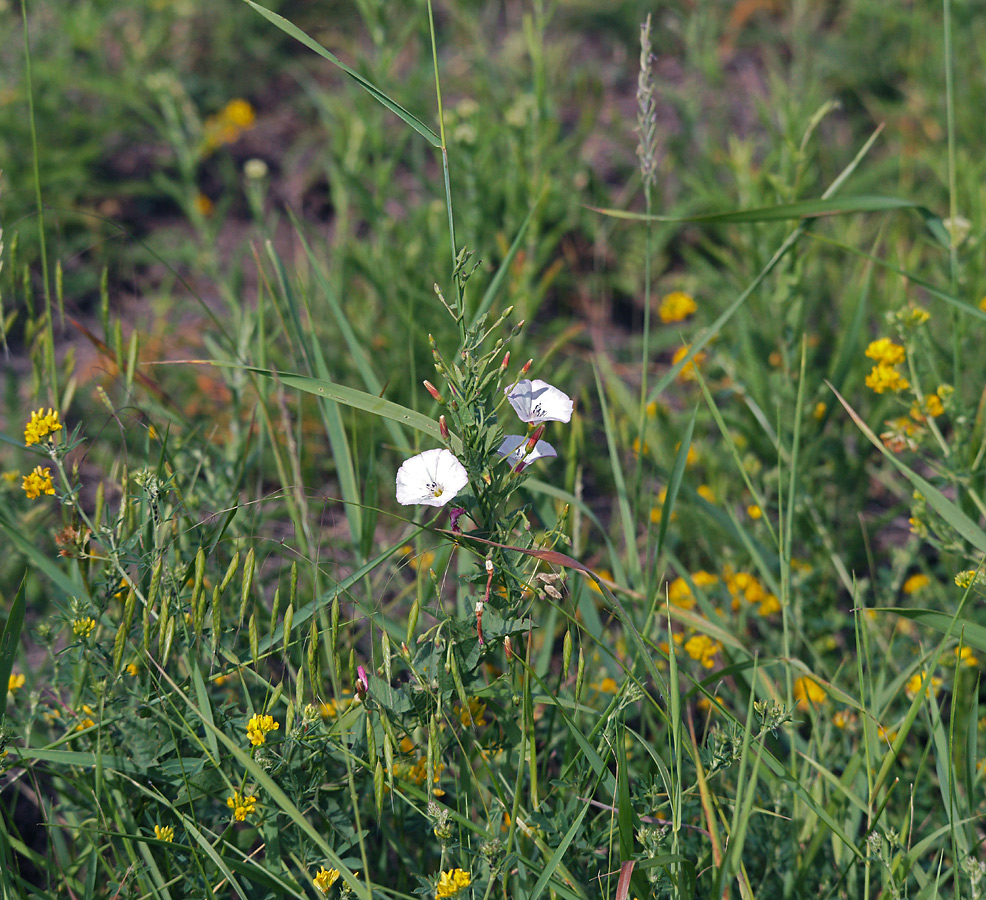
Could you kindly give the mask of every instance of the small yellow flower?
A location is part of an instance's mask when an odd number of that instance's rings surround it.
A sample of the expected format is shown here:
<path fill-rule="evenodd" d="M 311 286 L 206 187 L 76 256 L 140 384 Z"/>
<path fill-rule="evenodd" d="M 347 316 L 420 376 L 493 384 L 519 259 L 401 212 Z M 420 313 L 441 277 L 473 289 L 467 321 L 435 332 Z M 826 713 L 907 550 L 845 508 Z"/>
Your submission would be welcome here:
<path fill-rule="evenodd" d="M 161 841 L 172 843 L 174 836 L 174 829 L 171 825 L 163 826 L 155 824 L 154 829 L 155 838 Z"/>
<path fill-rule="evenodd" d="M 841 730 L 845 730 L 852 727 L 855 724 L 856 718 L 854 714 L 847 710 L 838 710 L 833 714 L 832 721 L 835 726 Z"/>
<path fill-rule="evenodd" d="M 986 296 L 984 296 L 979 302 L 978 306 L 981 311 L 986 312 Z"/>
<path fill-rule="evenodd" d="M 463 727 L 469 727 L 474 726 L 481 727 L 486 725 L 485 713 L 487 708 L 487 704 L 483 703 L 478 697 L 469 698 L 468 707 L 458 707 L 457 712 L 458 716 Z"/>
<path fill-rule="evenodd" d="M 909 387 L 909 382 L 893 367 L 881 363 L 873 367 L 870 374 L 865 379 L 865 385 L 879 394 L 889 391 L 898 392 L 903 391 Z"/>
<path fill-rule="evenodd" d="M 920 592 L 930 584 L 931 580 L 929 576 L 923 573 L 915 573 L 906 579 L 902 586 L 903 593 L 910 595 Z"/>
<path fill-rule="evenodd" d="M 699 351 L 683 366 L 678 375 L 678 380 L 683 383 L 697 380 L 696 372 L 696 368 L 701 366 L 706 358 L 706 353 Z M 676 365 L 687 356 L 691 349 L 690 345 L 684 344 L 675 351 L 672 358 L 672 366 Z"/>
<path fill-rule="evenodd" d="M 95 715 L 95 711 L 88 705 L 84 704 L 82 707 L 82 712 L 84 716 L 75 727 L 75 731 L 82 731 L 88 728 L 94 727 L 96 723 L 93 718 Z"/>
<path fill-rule="evenodd" d="M 763 515 L 762 510 L 758 505 L 754 504 L 750 504 L 747 508 L 747 514 L 751 519 L 755 520 L 759 520 Z"/>
<path fill-rule="evenodd" d="M 601 693 L 612 694 L 616 694 L 619 689 L 618 683 L 612 677 L 606 676 L 598 683 L 593 687 Z"/>
<path fill-rule="evenodd" d="M 913 699 L 924 686 L 927 681 L 929 685 L 932 695 L 937 696 L 942 684 L 942 678 L 933 675 L 928 682 L 928 673 L 925 671 L 920 671 L 915 673 L 908 681 L 905 687 L 905 691 L 908 697 Z"/>
<path fill-rule="evenodd" d="M 249 721 L 247 725 L 247 735 L 250 741 L 253 746 L 259 746 L 265 743 L 267 733 L 279 729 L 279 723 L 274 720 L 272 716 L 268 715 L 254 715 Z"/>
<path fill-rule="evenodd" d="M 244 822 L 247 816 L 252 814 L 256 811 L 257 799 L 254 795 L 243 796 L 239 791 L 234 791 L 233 795 L 227 798 L 227 805 L 233 812 L 234 819 L 239 822 Z"/>
<path fill-rule="evenodd" d="M 39 442 L 43 438 L 63 428 L 59 420 L 59 413 L 49 408 L 47 414 L 44 413 L 43 408 L 39 408 L 36 412 L 32 412 L 30 420 L 24 428 L 25 444 L 29 446 Z"/>
<path fill-rule="evenodd" d="M 824 418 L 828 408 L 826 403 L 823 401 L 818 401 L 815 406 L 812 414 L 814 419 L 818 421 Z"/>
<path fill-rule="evenodd" d="M 801 676 L 794 681 L 793 693 L 799 707 L 803 709 L 820 705 L 827 700 L 827 693 L 816 681 L 806 676 Z"/>
<path fill-rule="evenodd" d="M 471 877 L 469 873 L 462 869 L 456 868 L 446 872 L 442 872 L 437 886 L 435 896 L 436 900 L 441 900 L 455 896 L 470 886 L 471 882 Z"/>
<path fill-rule="evenodd" d="M 714 657 L 722 647 L 720 642 L 702 634 L 697 634 L 690 638 L 684 645 L 685 652 L 692 658 L 699 661 L 704 668 L 711 669 L 714 665 Z"/>
<path fill-rule="evenodd" d="M 668 587 L 668 599 L 670 603 L 680 608 L 688 610 L 693 608 L 696 601 L 688 584 L 683 578 L 679 577 L 673 580 Z"/>
<path fill-rule="evenodd" d="M 866 357 L 875 360 L 879 365 L 892 366 L 897 365 L 903 362 L 905 358 L 905 349 L 888 338 L 881 338 L 870 343 L 865 352 Z"/>
<path fill-rule="evenodd" d="M 73 633 L 78 636 L 84 639 L 88 638 L 96 625 L 96 621 L 90 616 L 75 619 L 73 622 Z"/>
<path fill-rule="evenodd" d="M 978 575 L 977 570 L 969 569 L 957 573 L 954 577 L 955 584 L 961 588 L 966 589 L 978 580 Z"/>
<path fill-rule="evenodd" d="M 213 201 L 205 194 L 198 191 L 193 199 L 194 209 L 202 216 L 206 218 L 212 215 L 214 208 Z"/>
<path fill-rule="evenodd" d="M 701 483 L 697 489 L 697 494 L 703 499 L 710 504 L 715 504 L 717 500 L 716 496 L 710 486 Z"/>
<path fill-rule="evenodd" d="M 8 693 L 13 694 L 25 684 L 26 679 L 24 675 L 20 673 L 12 673 L 8 679 Z"/>
<path fill-rule="evenodd" d="M 924 407 L 928 416 L 937 417 L 944 414 L 944 407 L 941 399 L 937 393 L 928 395 L 924 397 Z"/>
<path fill-rule="evenodd" d="M 313 879 L 313 883 L 316 889 L 324 895 L 328 893 L 330 889 L 339 877 L 340 873 L 338 869 L 325 869 L 323 865 Z"/>
<path fill-rule="evenodd" d="M 697 305 L 693 297 L 685 292 L 675 291 L 663 297 L 658 308 L 658 314 L 662 322 L 666 324 L 680 322 L 697 311 Z"/>
<path fill-rule="evenodd" d="M 719 577 L 704 570 L 699 570 L 691 574 L 692 580 L 696 586 L 703 588 L 708 587 L 719 582 Z"/>
<path fill-rule="evenodd" d="M 959 660 L 961 662 L 971 667 L 975 667 L 979 665 L 979 661 L 969 646 L 964 645 L 960 648 L 956 646 L 955 653 Z"/>
<path fill-rule="evenodd" d="M 136 663 L 132 662 L 127 665 L 125 670 L 128 675 L 132 677 L 136 677 L 139 673 L 139 669 Z"/>
<path fill-rule="evenodd" d="M 220 114 L 225 120 L 241 129 L 245 129 L 250 127 L 255 123 L 256 115 L 255 110 L 249 102 L 239 97 L 228 102 Z"/>
<path fill-rule="evenodd" d="M 768 592 L 764 594 L 759 603 L 758 610 L 758 614 L 762 617 L 766 617 L 780 611 L 781 605 L 776 595 Z"/>
<path fill-rule="evenodd" d="M 42 493 L 48 495 L 54 495 L 55 491 L 51 475 L 50 468 L 37 466 L 29 475 L 24 476 L 22 486 L 28 499 L 37 499 Z"/>

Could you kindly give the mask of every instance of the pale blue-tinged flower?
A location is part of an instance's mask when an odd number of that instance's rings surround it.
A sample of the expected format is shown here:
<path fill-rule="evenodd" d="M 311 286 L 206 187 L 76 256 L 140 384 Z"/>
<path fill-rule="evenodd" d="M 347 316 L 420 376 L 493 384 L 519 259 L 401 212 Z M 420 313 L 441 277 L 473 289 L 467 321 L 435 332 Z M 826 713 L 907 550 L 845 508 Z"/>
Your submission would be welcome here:
<path fill-rule="evenodd" d="M 406 460 L 399 469 L 396 478 L 396 498 L 401 505 L 425 505 L 437 507 L 443 506 L 456 496 L 468 483 L 468 475 L 466 469 L 448 449 L 431 449 L 418 454 Z"/>
<path fill-rule="evenodd" d="M 566 423 L 570 421 L 573 409 L 573 402 L 567 394 L 540 379 L 530 380 L 520 380 L 516 385 L 504 389 L 509 403 L 521 419 L 530 424 L 538 424 L 545 421 L 557 421 Z"/>
<path fill-rule="evenodd" d="M 519 464 L 528 465 L 538 459 L 545 458 L 557 457 L 557 453 L 550 443 L 543 440 L 538 440 L 532 449 L 528 450 L 529 441 L 527 437 L 516 435 L 508 435 L 501 444 L 497 451 L 500 456 L 508 457 L 511 464 L 515 465 Z"/>

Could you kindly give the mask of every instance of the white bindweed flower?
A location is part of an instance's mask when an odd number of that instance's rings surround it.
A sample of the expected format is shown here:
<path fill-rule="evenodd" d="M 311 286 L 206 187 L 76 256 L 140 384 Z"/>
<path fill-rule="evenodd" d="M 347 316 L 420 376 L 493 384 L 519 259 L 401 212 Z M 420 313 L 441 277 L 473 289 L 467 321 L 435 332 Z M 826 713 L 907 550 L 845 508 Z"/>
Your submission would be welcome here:
<path fill-rule="evenodd" d="M 467 470 L 448 449 L 430 449 L 406 460 L 397 472 L 396 481 L 396 498 L 401 505 L 425 505 L 437 507 L 443 506 L 458 494 L 468 483 Z"/>
<path fill-rule="evenodd" d="M 508 435 L 501 444 L 497 451 L 500 456 L 508 457 L 511 464 L 522 464 L 526 466 L 538 459 L 545 458 L 557 457 L 557 451 L 547 442 L 539 439 L 531 451 L 527 452 L 528 437 L 516 435 Z"/>
<path fill-rule="evenodd" d="M 537 379 L 532 381 L 524 379 L 511 388 L 505 388 L 508 401 L 521 419 L 529 424 L 536 424 L 546 421 L 570 422 L 574 403 L 568 395 L 542 380 Z"/>

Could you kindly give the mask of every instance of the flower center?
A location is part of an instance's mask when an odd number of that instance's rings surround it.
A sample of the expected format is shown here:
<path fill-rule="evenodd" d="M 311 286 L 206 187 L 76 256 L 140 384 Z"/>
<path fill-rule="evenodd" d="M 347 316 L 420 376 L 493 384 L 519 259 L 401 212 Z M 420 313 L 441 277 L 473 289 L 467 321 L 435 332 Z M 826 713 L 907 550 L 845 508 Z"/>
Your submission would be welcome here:
<path fill-rule="evenodd" d="M 436 482 L 432 481 L 427 483 L 426 487 L 432 494 L 436 498 L 441 496 L 444 492 L 444 487 Z"/>

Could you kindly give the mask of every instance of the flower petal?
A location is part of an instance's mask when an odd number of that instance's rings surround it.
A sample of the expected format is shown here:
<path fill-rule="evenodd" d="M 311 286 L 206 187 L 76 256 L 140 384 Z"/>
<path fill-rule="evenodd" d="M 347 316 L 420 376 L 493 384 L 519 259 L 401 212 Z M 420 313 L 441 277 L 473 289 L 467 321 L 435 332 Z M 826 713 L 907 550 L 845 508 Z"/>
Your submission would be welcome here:
<path fill-rule="evenodd" d="M 465 468 L 449 450 L 440 448 L 425 451 L 405 461 L 398 471 L 396 478 L 396 498 L 401 505 L 425 505 L 437 507 L 443 506 L 459 493 L 468 483 L 468 475 Z"/>
<path fill-rule="evenodd" d="M 541 458 L 557 457 L 557 452 L 547 441 L 539 440 L 532 451 L 526 452 L 527 437 L 516 435 L 508 435 L 497 450 L 498 455 L 509 457 L 511 464 L 523 463 L 525 466 Z"/>
<path fill-rule="evenodd" d="M 505 388 L 508 401 L 523 421 L 533 424 L 549 421 L 569 422 L 573 411 L 573 402 L 567 394 L 540 379 L 519 381 L 513 388 Z"/>

